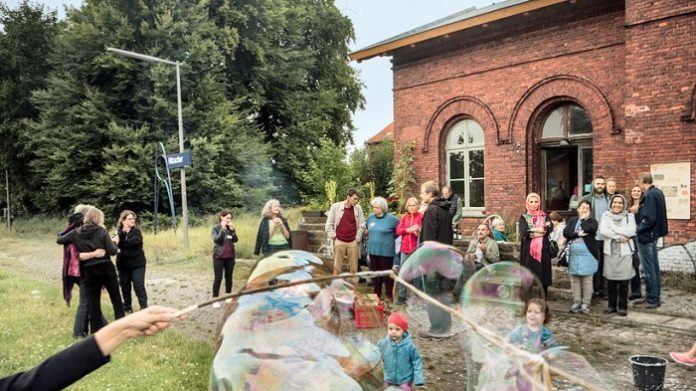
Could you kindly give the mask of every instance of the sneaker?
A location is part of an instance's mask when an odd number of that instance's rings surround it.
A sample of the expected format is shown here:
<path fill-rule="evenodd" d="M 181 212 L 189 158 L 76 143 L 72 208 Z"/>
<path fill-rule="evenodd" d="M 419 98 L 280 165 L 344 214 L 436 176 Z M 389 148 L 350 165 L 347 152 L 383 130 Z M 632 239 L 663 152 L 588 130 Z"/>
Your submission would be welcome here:
<path fill-rule="evenodd" d="M 641 294 L 631 294 L 628 298 L 630 300 L 634 300 L 643 298 Z"/>
<path fill-rule="evenodd" d="M 608 308 L 603 311 L 604 314 L 612 314 L 617 312 L 618 311 L 614 308 Z"/>
<path fill-rule="evenodd" d="M 627 316 L 627 311 L 623 309 L 621 309 L 617 311 L 618 316 L 622 316 L 623 317 Z"/>
<path fill-rule="evenodd" d="M 674 361 L 678 363 L 683 365 L 690 366 L 690 367 L 696 365 L 696 358 L 690 358 L 688 354 L 686 352 L 682 353 L 676 352 L 670 352 L 669 354 Z"/>
<path fill-rule="evenodd" d="M 588 314 L 590 313 L 590 309 L 586 304 L 582 304 L 580 310 L 580 312 L 584 314 Z"/>
<path fill-rule="evenodd" d="M 661 306 L 661 304 L 659 303 L 649 303 L 643 308 L 650 309 L 655 309 Z"/>
<path fill-rule="evenodd" d="M 569 312 L 574 313 L 579 313 L 581 308 L 581 305 L 578 303 L 574 303 L 571 307 L 569 311 Z"/>
<path fill-rule="evenodd" d="M 217 308 L 216 309 L 221 307 L 221 306 L 220 302 L 214 302 L 212 305 L 213 308 Z"/>

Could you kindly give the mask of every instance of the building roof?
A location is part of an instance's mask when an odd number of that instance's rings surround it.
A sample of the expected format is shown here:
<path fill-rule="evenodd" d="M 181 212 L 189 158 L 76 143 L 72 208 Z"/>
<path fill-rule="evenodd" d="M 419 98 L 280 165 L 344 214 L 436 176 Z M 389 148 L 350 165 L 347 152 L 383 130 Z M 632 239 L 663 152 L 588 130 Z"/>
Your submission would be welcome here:
<path fill-rule="evenodd" d="M 393 50 L 463 30 L 539 9 L 570 0 L 507 0 L 502 2 L 478 9 L 472 7 L 410 30 L 353 52 L 349 54 L 350 59 L 360 61 L 388 53 Z"/>
<path fill-rule="evenodd" d="M 385 140 L 385 139 L 389 138 L 394 139 L 394 124 L 395 123 L 391 122 L 379 132 L 370 138 L 366 143 L 370 145 L 378 144 Z"/>

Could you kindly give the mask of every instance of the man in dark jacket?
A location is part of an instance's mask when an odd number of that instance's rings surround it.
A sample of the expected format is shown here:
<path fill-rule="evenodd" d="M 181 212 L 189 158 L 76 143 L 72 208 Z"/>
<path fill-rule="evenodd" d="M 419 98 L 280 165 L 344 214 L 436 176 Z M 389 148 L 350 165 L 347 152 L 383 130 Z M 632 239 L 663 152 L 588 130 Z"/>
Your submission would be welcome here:
<path fill-rule="evenodd" d="M 450 212 L 450 203 L 440 196 L 439 187 L 432 181 L 426 181 L 421 187 L 420 197 L 422 202 L 429 205 L 424 214 L 419 242 L 434 241 L 449 245 L 453 244 L 452 219 Z M 431 328 L 418 334 L 423 338 L 432 338 L 437 339 L 451 337 L 451 314 L 433 305 L 428 305 L 427 310 Z M 427 273 L 425 284 L 425 291 L 445 305 L 452 304 L 453 299 L 452 292 L 454 284 L 438 273 Z"/>
<path fill-rule="evenodd" d="M 450 211 L 451 203 L 440 196 L 437 185 L 432 181 L 427 181 L 421 187 L 420 197 L 422 202 L 429 205 L 424 214 L 420 236 L 420 243 L 430 240 L 451 245 L 453 242 L 453 236 Z"/>
<path fill-rule="evenodd" d="M 645 193 L 640 203 L 636 218 L 637 226 L 636 230 L 639 253 L 641 257 L 646 283 L 646 308 L 656 308 L 661 305 L 660 298 L 661 291 L 660 270 L 656 243 L 659 238 L 668 235 L 668 225 L 665 199 L 662 191 L 653 185 L 653 179 L 650 173 L 644 172 L 639 175 L 639 184 Z"/>
<path fill-rule="evenodd" d="M 600 222 L 605 211 L 609 210 L 609 198 L 606 189 L 607 182 L 603 176 L 598 176 L 594 178 L 592 185 L 592 192 L 588 194 L 581 199 L 589 202 L 591 207 L 592 217 L 598 222 Z M 595 235 L 596 247 L 600 249 L 598 259 L 598 269 L 593 278 L 593 285 L 594 295 L 600 297 L 605 296 L 606 291 L 604 289 L 606 279 L 603 276 L 604 254 L 603 250 L 604 246 L 604 238 L 598 230 Z"/>

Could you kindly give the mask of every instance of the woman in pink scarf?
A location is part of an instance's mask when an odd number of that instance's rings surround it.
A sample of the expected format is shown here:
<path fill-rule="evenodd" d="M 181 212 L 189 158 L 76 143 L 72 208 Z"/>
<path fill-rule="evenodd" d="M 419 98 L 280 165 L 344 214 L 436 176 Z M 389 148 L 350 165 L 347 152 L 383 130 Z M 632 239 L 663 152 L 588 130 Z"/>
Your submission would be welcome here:
<path fill-rule="evenodd" d="M 543 287 L 545 296 L 548 292 L 548 287 L 552 282 L 551 258 L 549 250 L 549 235 L 554 230 L 549 217 L 541 208 L 541 201 L 540 196 L 536 193 L 530 193 L 526 199 L 526 212 L 519 218 L 519 230 L 521 243 L 520 250 L 520 264 L 533 272 L 535 276 L 539 279 Z"/>

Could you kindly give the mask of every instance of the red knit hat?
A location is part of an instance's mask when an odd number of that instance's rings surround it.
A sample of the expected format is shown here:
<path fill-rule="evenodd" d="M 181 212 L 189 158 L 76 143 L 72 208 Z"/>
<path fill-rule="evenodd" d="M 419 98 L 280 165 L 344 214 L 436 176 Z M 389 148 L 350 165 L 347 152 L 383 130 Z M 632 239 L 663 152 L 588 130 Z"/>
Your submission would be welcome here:
<path fill-rule="evenodd" d="M 399 326 L 403 331 L 407 331 L 408 325 L 408 321 L 405 315 L 396 311 L 389 316 L 387 323 L 389 324 L 390 323 Z"/>

